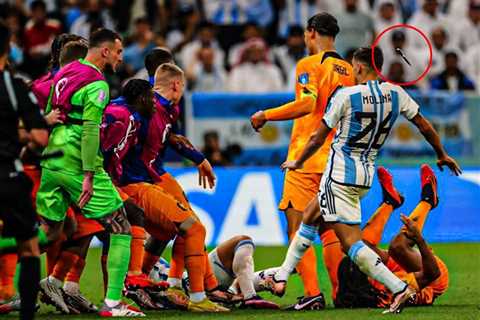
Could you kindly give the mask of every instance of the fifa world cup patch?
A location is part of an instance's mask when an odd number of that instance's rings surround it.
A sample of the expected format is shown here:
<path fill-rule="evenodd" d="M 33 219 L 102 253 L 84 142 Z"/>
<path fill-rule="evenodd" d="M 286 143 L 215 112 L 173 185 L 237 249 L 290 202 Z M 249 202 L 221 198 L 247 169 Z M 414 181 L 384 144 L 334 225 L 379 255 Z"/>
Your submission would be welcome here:
<path fill-rule="evenodd" d="M 98 96 L 98 102 L 102 102 L 104 101 L 106 96 L 106 92 L 104 90 L 100 90 Z"/>
<path fill-rule="evenodd" d="M 298 76 L 298 82 L 303 85 L 304 85 L 308 84 L 309 80 L 309 74 L 307 73 L 303 73 Z"/>

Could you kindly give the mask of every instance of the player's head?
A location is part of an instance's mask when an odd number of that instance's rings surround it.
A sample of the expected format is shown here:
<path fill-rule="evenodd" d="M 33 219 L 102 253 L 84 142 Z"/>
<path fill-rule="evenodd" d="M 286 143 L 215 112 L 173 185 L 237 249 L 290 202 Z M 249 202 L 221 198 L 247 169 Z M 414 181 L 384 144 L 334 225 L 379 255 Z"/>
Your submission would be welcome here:
<path fill-rule="evenodd" d="M 148 117 L 152 115 L 155 109 L 153 99 L 153 92 L 150 83 L 147 81 L 139 79 L 130 79 L 125 85 L 122 90 L 122 95 L 125 99 L 128 105 L 133 107 L 142 115 Z"/>
<path fill-rule="evenodd" d="M 70 34 L 64 33 L 55 37 L 52 43 L 51 48 L 51 54 L 49 64 L 49 69 L 56 69 L 60 67 L 60 55 L 63 47 L 68 43 L 74 41 L 78 41 L 83 42 L 88 47 L 88 41 L 84 38 L 74 34 Z"/>
<path fill-rule="evenodd" d="M 145 67 L 150 77 L 154 76 L 157 69 L 161 64 L 168 63 L 173 63 L 173 56 L 171 52 L 168 48 L 158 47 L 150 51 L 145 57 L 144 61 Z"/>
<path fill-rule="evenodd" d="M 313 16 L 308 20 L 306 29 L 304 35 L 305 43 L 308 50 L 311 53 L 316 51 L 318 41 L 325 41 L 333 43 L 336 37 L 340 30 L 337 20 L 334 16 L 326 12 L 322 12 L 317 14 Z"/>
<path fill-rule="evenodd" d="M 185 78 L 183 70 L 174 64 L 170 63 L 164 63 L 157 68 L 155 75 L 154 90 L 160 92 L 164 97 L 168 99 L 174 103 L 178 103 L 183 95 L 185 84 Z"/>
<path fill-rule="evenodd" d="M 10 50 L 10 42 L 11 34 L 9 29 L 4 23 L 0 22 L 0 59 L 5 59 L 8 57 Z"/>
<path fill-rule="evenodd" d="M 71 41 L 64 46 L 61 51 L 59 60 L 60 66 L 61 67 L 65 66 L 67 64 L 76 60 L 84 58 L 87 55 L 88 51 L 88 47 L 86 43 L 81 41 Z"/>
<path fill-rule="evenodd" d="M 367 79 L 373 77 L 377 78 L 377 73 L 375 67 L 379 70 L 381 70 L 383 65 L 383 54 L 380 48 L 376 47 L 374 49 L 373 54 L 375 66 L 373 65 L 372 58 L 372 47 L 363 47 L 358 49 L 354 52 L 352 62 L 353 70 L 357 83 L 363 82 Z"/>
<path fill-rule="evenodd" d="M 122 62 L 122 58 L 123 48 L 122 39 L 119 34 L 111 30 L 103 28 L 101 28 L 91 33 L 89 41 L 89 54 L 91 53 L 95 56 L 94 59 L 98 59 L 101 69 L 103 66 L 103 71 L 112 72 L 116 71 L 117 66 Z"/>

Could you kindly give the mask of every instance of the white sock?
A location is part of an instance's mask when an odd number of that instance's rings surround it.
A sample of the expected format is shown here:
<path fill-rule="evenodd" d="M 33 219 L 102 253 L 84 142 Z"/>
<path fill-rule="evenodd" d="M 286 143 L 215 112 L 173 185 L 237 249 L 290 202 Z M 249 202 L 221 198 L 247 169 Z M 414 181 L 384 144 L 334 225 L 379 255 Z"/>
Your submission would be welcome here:
<path fill-rule="evenodd" d="M 271 268 L 255 272 L 254 275 L 254 279 L 253 281 L 255 290 L 258 292 L 263 290 L 265 289 L 262 284 L 265 279 L 274 275 L 279 271 L 280 267 L 274 267 L 272 268 Z"/>
<path fill-rule="evenodd" d="M 275 275 L 275 280 L 287 281 L 289 276 L 295 269 L 299 262 L 302 258 L 306 251 L 312 244 L 316 236 L 319 227 L 304 224 L 302 223 L 299 229 L 290 244 L 284 261 L 280 269 Z"/>
<path fill-rule="evenodd" d="M 361 240 L 352 245 L 348 253 L 349 257 L 356 263 L 360 270 L 370 277 L 385 285 L 393 294 L 401 291 L 405 288 L 406 284 L 391 272 L 383 263 L 378 255 Z"/>
<path fill-rule="evenodd" d="M 105 303 L 108 307 L 112 308 L 116 306 L 120 303 L 120 301 L 108 299 L 109 298 L 105 298 L 104 303 L 105 301 Z"/>
<path fill-rule="evenodd" d="M 48 281 L 52 284 L 58 288 L 61 288 L 63 284 L 64 283 L 60 280 L 56 278 L 51 275 L 49 276 L 48 277 Z"/>
<path fill-rule="evenodd" d="M 170 276 L 167 280 L 168 284 L 169 282 L 170 287 L 182 288 L 182 280 L 177 278 L 170 278 Z"/>
<path fill-rule="evenodd" d="M 79 284 L 77 282 L 67 281 L 64 283 L 63 290 L 69 293 L 78 293 L 79 291 Z"/>
<path fill-rule="evenodd" d="M 196 292 L 194 293 L 190 292 L 189 297 L 191 302 L 197 303 L 203 301 L 205 298 L 206 300 L 206 295 L 204 291 L 200 292 Z"/>
<path fill-rule="evenodd" d="M 256 293 L 253 282 L 254 276 L 254 264 L 253 260 L 254 246 L 253 242 L 250 240 L 243 240 L 237 244 L 235 249 L 233 261 L 232 265 L 232 269 L 236 277 L 240 290 L 244 297 L 244 299 L 248 299 L 256 296 Z"/>

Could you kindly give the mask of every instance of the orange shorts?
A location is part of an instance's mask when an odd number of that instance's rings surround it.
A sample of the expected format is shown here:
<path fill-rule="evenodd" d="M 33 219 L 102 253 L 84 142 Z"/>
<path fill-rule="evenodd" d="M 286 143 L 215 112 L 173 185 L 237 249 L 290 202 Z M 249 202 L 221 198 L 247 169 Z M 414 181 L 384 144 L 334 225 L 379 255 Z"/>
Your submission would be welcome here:
<path fill-rule="evenodd" d="M 122 199 L 123 203 L 124 202 L 130 197 L 124 192 L 123 192 L 121 188 L 117 186 L 115 186 L 116 189 L 119 194 L 121 199 Z"/>
<path fill-rule="evenodd" d="M 82 238 L 86 236 L 88 236 L 104 231 L 103 227 L 98 221 L 87 218 L 82 214 L 80 213 L 75 212 L 75 218 L 77 225 L 76 231 L 75 232 L 72 237 L 74 240 Z"/>
<path fill-rule="evenodd" d="M 37 166 L 33 165 L 24 165 L 24 172 L 31 180 L 33 184 L 31 195 L 32 200 L 34 207 L 36 204 L 36 195 L 40 185 L 41 176 L 41 172 L 39 168 Z"/>
<path fill-rule="evenodd" d="M 185 206 L 191 209 L 190 204 L 181 186 L 180 185 L 173 176 L 168 173 L 165 173 L 160 177 L 161 181 L 154 183 L 159 186 L 166 192 L 172 196 L 178 201 L 182 203 Z"/>
<path fill-rule="evenodd" d="M 278 207 L 280 210 L 284 211 L 288 208 L 292 208 L 297 211 L 303 212 L 311 200 L 314 199 L 319 191 L 319 188 L 322 175 L 321 173 L 300 173 L 289 169 L 285 175 L 283 192 L 281 200 Z"/>
<path fill-rule="evenodd" d="M 444 293 L 448 289 L 449 277 L 448 269 L 442 260 L 437 255 L 435 257 L 440 270 L 440 276 L 434 282 L 420 290 L 414 272 L 408 272 L 401 267 L 393 258 L 389 257 L 386 265 L 395 275 L 415 289 L 417 292 L 414 304 L 417 305 L 432 305 L 435 299 Z M 378 289 L 383 288 L 387 294 L 387 290 L 383 286 L 378 283 L 371 283 Z M 384 305 L 387 305 L 391 302 L 386 300 Z M 391 296 L 389 292 L 387 296 Z"/>
<path fill-rule="evenodd" d="M 136 183 L 121 187 L 122 191 L 129 195 L 134 202 L 144 210 L 145 214 L 145 229 L 154 237 L 160 240 L 169 240 L 179 233 L 177 226 L 190 217 L 194 216 L 192 211 L 158 185 L 146 183 Z"/>

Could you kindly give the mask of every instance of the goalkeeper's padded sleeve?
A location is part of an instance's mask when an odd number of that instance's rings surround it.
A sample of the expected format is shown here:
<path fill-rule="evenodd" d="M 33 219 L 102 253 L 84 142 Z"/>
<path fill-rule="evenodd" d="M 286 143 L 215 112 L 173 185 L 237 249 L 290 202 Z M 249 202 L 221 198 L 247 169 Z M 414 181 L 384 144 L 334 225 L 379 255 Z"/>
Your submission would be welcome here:
<path fill-rule="evenodd" d="M 99 125 L 92 121 L 84 121 L 81 139 L 81 153 L 82 165 L 83 171 L 95 171 L 95 166 L 96 158 L 98 153 L 100 142 L 100 130 Z"/>
<path fill-rule="evenodd" d="M 283 105 L 279 107 L 265 110 L 265 116 L 268 121 L 276 121 L 296 119 L 312 112 L 315 106 L 316 100 L 315 95 L 303 95 L 301 98 Z"/>

